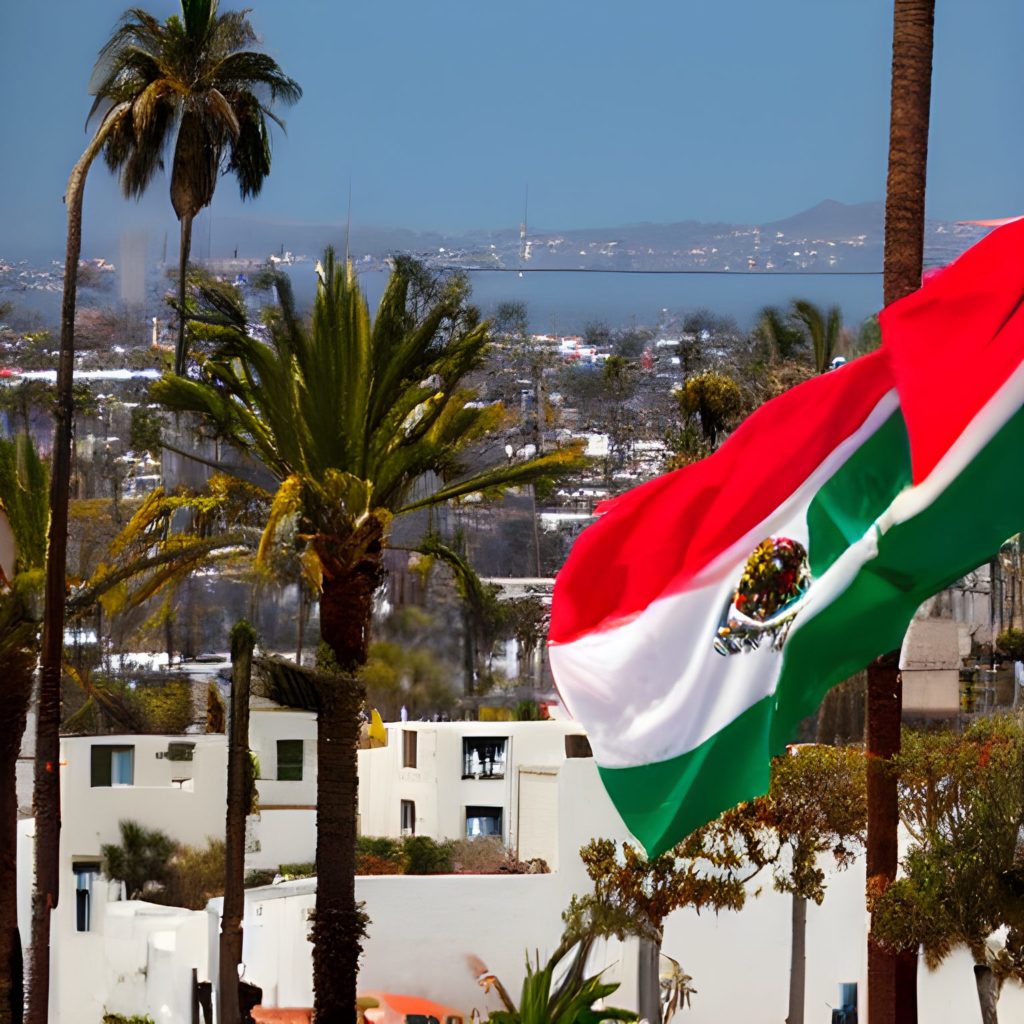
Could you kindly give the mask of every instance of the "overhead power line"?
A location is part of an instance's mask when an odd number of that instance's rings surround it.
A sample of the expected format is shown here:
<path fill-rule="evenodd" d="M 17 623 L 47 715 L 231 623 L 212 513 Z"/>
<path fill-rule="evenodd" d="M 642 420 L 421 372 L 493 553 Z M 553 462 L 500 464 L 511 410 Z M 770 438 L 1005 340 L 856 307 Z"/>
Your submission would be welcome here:
<path fill-rule="evenodd" d="M 677 269 L 643 269 L 535 267 L 531 268 L 499 267 L 476 267 L 453 264 L 432 264 L 433 268 L 440 271 L 460 271 L 476 273 L 500 273 L 524 275 L 530 274 L 613 274 L 681 276 L 685 275 L 769 277 L 792 276 L 882 276 L 882 270 L 844 271 L 810 270 L 733 270 L 697 268 Z"/>

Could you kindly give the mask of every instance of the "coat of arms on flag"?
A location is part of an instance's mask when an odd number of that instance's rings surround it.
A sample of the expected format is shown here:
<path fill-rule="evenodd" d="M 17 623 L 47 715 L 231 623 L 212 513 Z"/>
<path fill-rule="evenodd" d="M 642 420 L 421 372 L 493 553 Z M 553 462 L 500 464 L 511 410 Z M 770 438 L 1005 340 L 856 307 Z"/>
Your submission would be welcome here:
<path fill-rule="evenodd" d="M 770 763 L 832 686 L 899 644 L 920 603 L 988 559 L 1024 521 L 1024 474 L 1002 472 L 1024 445 L 1024 221 L 994 231 L 917 291 L 881 312 L 883 347 L 789 390 L 757 410 L 709 458 L 648 482 L 599 506 L 597 521 L 582 533 L 555 583 L 549 646 L 556 684 L 569 711 L 586 727 L 603 781 L 625 822 L 651 856 L 663 851 L 722 810 L 767 791 Z"/>

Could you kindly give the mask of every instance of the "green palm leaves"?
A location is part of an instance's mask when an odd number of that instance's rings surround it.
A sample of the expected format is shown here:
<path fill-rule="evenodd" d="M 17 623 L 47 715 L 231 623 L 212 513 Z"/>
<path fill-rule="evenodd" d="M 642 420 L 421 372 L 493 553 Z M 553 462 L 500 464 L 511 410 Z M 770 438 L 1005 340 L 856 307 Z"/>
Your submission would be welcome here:
<path fill-rule="evenodd" d="M 259 42 L 244 10 L 219 13 L 217 0 L 181 0 L 182 16 L 173 15 L 162 23 L 141 8 L 129 8 L 99 55 L 90 87 L 95 99 L 89 118 L 102 111 L 104 124 L 111 123 L 102 151 L 109 168 L 118 173 L 124 195 L 139 197 L 164 165 L 164 155 L 173 142 L 170 190 L 172 204 L 181 226 L 179 262 L 179 333 L 175 364 L 176 372 L 183 373 L 185 358 L 184 309 L 184 279 L 191 246 L 191 228 L 194 217 L 212 201 L 219 173 L 233 173 L 243 200 L 258 195 L 271 167 L 269 120 L 283 127 L 274 104 L 293 104 L 302 96 L 301 88 L 267 55 L 251 48 Z M 111 111 L 121 111 L 121 116 L 111 120 Z"/>
<path fill-rule="evenodd" d="M 280 305 L 261 328 L 251 328 L 244 307 L 220 286 L 201 285 L 199 299 L 200 334 L 209 338 L 209 352 L 199 356 L 199 375 L 194 380 L 168 375 L 153 386 L 154 397 L 173 410 L 198 413 L 240 449 L 251 451 L 279 480 L 280 488 L 267 529 L 271 533 L 289 518 L 299 517 L 299 533 L 309 538 L 354 539 L 368 517 L 384 530 L 392 516 L 477 492 L 498 493 L 504 488 L 555 475 L 576 460 L 577 451 L 566 448 L 525 463 L 488 466 L 468 474 L 466 461 L 475 442 L 496 427 L 504 414 L 499 406 L 480 406 L 464 381 L 481 362 L 487 345 L 487 326 L 466 303 L 466 284 L 460 277 L 438 282 L 411 260 L 398 260 L 373 321 L 351 267 L 342 268 L 329 248 L 317 268 L 318 286 L 312 317 L 306 324 L 297 316 L 287 279 L 274 277 Z"/>
<path fill-rule="evenodd" d="M 194 202 L 193 215 L 211 200 L 221 160 L 227 158 L 226 170 L 235 171 L 243 198 L 258 194 L 269 169 L 268 119 L 282 124 L 272 107 L 275 102 L 290 104 L 301 98 L 301 89 L 269 56 L 250 49 L 258 40 L 245 11 L 219 13 L 216 0 L 182 0 L 182 17 L 172 16 L 162 23 L 140 7 L 129 9 L 98 56 L 90 89 L 95 98 L 90 116 L 119 101 L 131 104 L 130 114 L 117 127 L 103 151 L 109 167 L 119 173 L 125 196 L 140 196 L 163 164 L 163 156 L 172 139 L 176 140 L 172 171 L 172 190 L 179 219 Z"/>
<path fill-rule="evenodd" d="M 844 339 L 841 313 L 838 306 L 832 306 L 825 310 L 806 300 L 798 299 L 793 301 L 786 313 L 775 307 L 767 307 L 761 312 L 757 330 L 767 345 L 772 358 L 792 359 L 809 346 L 816 373 L 822 373 L 829 369 L 832 359 L 840 352 Z"/>
<path fill-rule="evenodd" d="M 28 436 L 21 435 L 12 440 L 0 438 L 0 530 L 11 544 L 13 571 L 0 577 L 0 661 L 32 640 L 36 631 L 43 581 L 48 517 L 48 475 Z"/>

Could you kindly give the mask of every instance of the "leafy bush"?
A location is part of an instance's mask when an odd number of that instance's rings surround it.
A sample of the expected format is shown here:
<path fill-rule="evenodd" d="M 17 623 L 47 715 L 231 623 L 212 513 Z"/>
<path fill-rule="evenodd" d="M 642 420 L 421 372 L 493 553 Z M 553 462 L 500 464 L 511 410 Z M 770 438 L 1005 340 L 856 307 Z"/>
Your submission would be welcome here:
<path fill-rule="evenodd" d="M 506 861 L 508 853 L 500 838 L 495 836 L 482 836 L 456 840 L 452 844 L 452 860 L 453 870 L 458 873 L 477 874 L 488 874 L 497 873 Z"/>
<path fill-rule="evenodd" d="M 271 884 L 278 873 L 273 869 L 253 869 L 245 873 L 243 884 L 244 888 L 252 888 L 259 887 Z"/>
<path fill-rule="evenodd" d="M 1016 629 L 1008 629 L 997 636 L 996 643 L 998 650 L 1011 660 L 1016 661 L 1020 660 L 1024 661 L 1024 631 Z"/>
<path fill-rule="evenodd" d="M 314 862 L 303 862 L 301 863 L 295 863 L 281 864 L 279 868 L 279 872 L 282 877 L 287 880 L 307 878 L 316 876 L 316 867 Z"/>
<path fill-rule="evenodd" d="M 374 875 L 393 875 L 404 874 L 404 864 L 400 861 L 393 861 L 374 854 L 362 854 L 357 859 L 356 874 L 361 876 Z"/>
<path fill-rule="evenodd" d="M 101 849 L 104 873 L 109 879 L 123 881 L 130 899 L 144 899 L 158 904 L 196 909 L 204 908 L 208 900 L 223 893 L 225 869 L 224 841 L 210 839 L 205 849 L 176 843 L 163 832 L 146 828 L 135 821 L 123 820 L 119 824 L 121 835 L 121 844 L 104 844 Z"/>
<path fill-rule="evenodd" d="M 104 1013 L 102 1020 L 102 1024 L 155 1024 L 154 1020 L 148 1015 L 133 1015 L 129 1016 L 113 1013 Z"/>
<path fill-rule="evenodd" d="M 517 721 L 539 721 L 542 717 L 540 708 L 536 701 L 530 700 L 523 700 L 517 703 L 515 710 L 515 717 Z"/>
<path fill-rule="evenodd" d="M 402 840 L 389 837 L 359 836 L 356 841 L 356 849 L 357 855 L 373 855 L 396 861 L 401 861 L 403 856 L 402 849 Z"/>
<path fill-rule="evenodd" d="M 406 862 L 401 840 L 387 837 L 359 836 L 356 842 L 356 874 L 364 875 L 404 874 L 406 870 Z"/>
<path fill-rule="evenodd" d="M 152 902 L 195 910 L 204 909 L 210 899 L 223 894 L 225 873 L 225 846 L 223 840 L 209 839 L 206 848 L 179 845 L 172 856 L 163 889 L 150 897 Z"/>
<path fill-rule="evenodd" d="M 518 874 L 550 873 L 550 868 L 542 858 L 534 858 L 528 861 L 521 861 L 514 851 L 506 847 L 498 836 L 479 836 L 450 842 L 453 868 L 455 873 L 476 874 L 495 874 L 499 873 Z"/>
<path fill-rule="evenodd" d="M 443 874 L 452 872 L 452 850 L 450 842 L 438 842 L 426 836 L 407 836 L 403 844 L 406 863 L 406 873 L 416 875 Z"/>
<path fill-rule="evenodd" d="M 183 734 L 193 720 L 194 715 L 191 688 L 187 681 L 179 681 L 166 681 L 154 686 L 139 686 L 134 691 L 139 708 L 145 724 L 145 731 L 157 734 Z"/>
<path fill-rule="evenodd" d="M 163 832 L 146 828 L 135 821 L 123 820 L 119 822 L 121 844 L 104 844 L 101 848 L 104 875 L 110 879 L 124 882 L 129 899 L 149 898 L 153 889 L 160 891 L 170 875 L 170 859 L 175 847 L 173 841 Z"/>

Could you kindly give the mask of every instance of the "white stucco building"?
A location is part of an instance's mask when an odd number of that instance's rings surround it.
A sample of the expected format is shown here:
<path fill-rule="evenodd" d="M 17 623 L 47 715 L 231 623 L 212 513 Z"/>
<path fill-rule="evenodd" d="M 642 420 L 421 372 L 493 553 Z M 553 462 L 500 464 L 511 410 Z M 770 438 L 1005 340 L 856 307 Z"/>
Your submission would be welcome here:
<path fill-rule="evenodd" d="M 561 914 L 572 895 L 590 888 L 577 852 L 591 837 L 628 838 L 602 787 L 592 758 L 565 758 L 565 736 L 576 728 L 558 723 L 397 723 L 389 727 L 389 746 L 360 753 L 361 784 L 365 815 L 379 814 L 392 835 L 401 829 L 401 799 L 423 803 L 415 818 L 419 833 L 463 835 L 479 805 L 502 808 L 502 834 L 524 846 L 541 836 L 552 873 L 511 875 L 377 876 L 357 879 L 357 898 L 364 901 L 371 923 L 360 975 L 361 988 L 406 992 L 485 1014 L 498 1004 L 478 987 L 465 957 L 477 955 L 517 993 L 527 949 L 546 957 L 561 935 Z M 53 1017 L 63 1024 L 95 1024 L 104 1011 L 150 1014 L 159 1024 L 190 1024 L 192 969 L 201 981 L 217 978 L 218 899 L 205 912 L 188 912 L 135 901 L 111 902 L 111 886 L 94 877 L 88 899 L 88 929 L 79 931 L 81 900 L 76 883 L 96 860 L 101 843 L 115 840 L 118 816 L 126 813 L 197 843 L 223 828 L 223 748 L 223 737 L 82 737 L 65 741 L 65 824 L 62 860 L 62 903 L 55 920 Z M 788 989 L 790 902 L 762 882 L 764 891 L 741 912 L 710 916 L 678 911 L 666 921 L 664 952 L 679 961 L 699 991 L 684 1018 L 698 1024 L 736 1020 L 773 1024 L 785 1016 Z M 266 1005 L 309 1006 L 312 999 L 311 950 L 307 939 L 317 880 L 307 879 L 247 891 L 243 958 L 245 978 L 262 987 Z M 862 861 L 838 874 L 826 864 L 828 891 L 824 906 L 807 908 L 807 1018 L 835 1003 L 839 982 L 859 981 L 862 1008 L 865 990 L 864 870 Z M 958 951 L 937 973 L 919 970 L 921 1020 L 978 1020 L 971 957 Z M 283 713 L 268 714 L 254 729 L 263 735 L 262 775 L 296 774 L 295 745 L 276 746 L 300 738 Z M 622 986 L 609 1003 L 636 1005 L 636 950 L 615 942 L 597 947 L 591 966 Z M 1024 1014 L 1024 990 L 1007 984 L 999 1004 L 1007 1020 Z M 499 758 L 464 740 L 506 740 L 503 778 L 495 778 Z M 298 795 L 307 780 L 305 738 L 301 778 L 268 778 L 268 796 L 290 782 Z M 166 757 L 168 743 L 194 742 L 191 762 Z M 403 733 L 416 733 L 416 768 L 403 764 L 409 755 Z M 538 789 L 530 788 L 535 771 L 545 780 Z M 29 863 L 28 841 L 24 838 L 22 863 Z M 131 784 L 123 781 L 131 760 Z"/>
<path fill-rule="evenodd" d="M 152 1009 L 168 1006 L 171 1020 L 191 1020 L 172 1009 L 191 994 L 191 975 L 183 960 L 200 970 L 207 962 L 205 914 L 127 900 L 120 884 L 109 883 L 102 874 L 102 846 L 120 843 L 120 822 L 127 819 L 163 832 L 178 843 L 201 847 L 225 834 L 227 746 L 224 734 L 181 735 L 123 735 L 64 737 L 61 742 L 61 801 L 60 900 L 52 920 L 51 1018 L 69 1024 L 95 1024 L 106 1010 L 127 1012 L 142 999 Z M 250 712 L 250 745 L 259 759 L 259 813 L 248 818 L 246 868 L 276 869 L 282 864 L 309 862 L 315 859 L 316 716 L 256 700 Z M 19 821 L 19 914 L 24 943 L 29 937 L 33 820 Z"/>
<path fill-rule="evenodd" d="M 387 724 L 388 742 L 385 747 L 359 751 L 359 802 L 361 834 L 382 836 L 425 835 L 438 840 L 489 835 L 497 836 L 522 859 L 542 858 L 554 869 L 558 864 L 558 770 L 566 758 L 565 736 L 583 734 L 582 727 L 573 722 L 408 722 Z"/>

